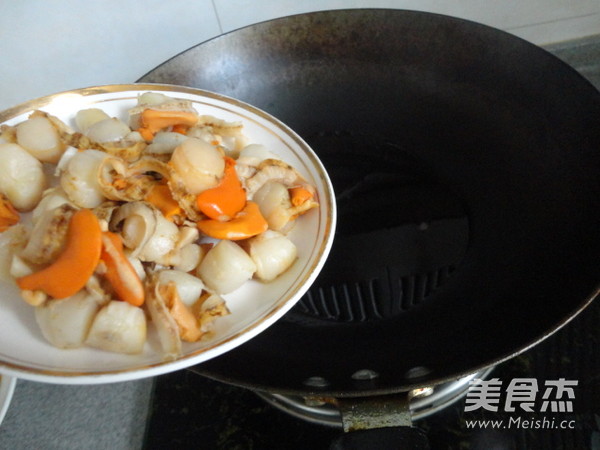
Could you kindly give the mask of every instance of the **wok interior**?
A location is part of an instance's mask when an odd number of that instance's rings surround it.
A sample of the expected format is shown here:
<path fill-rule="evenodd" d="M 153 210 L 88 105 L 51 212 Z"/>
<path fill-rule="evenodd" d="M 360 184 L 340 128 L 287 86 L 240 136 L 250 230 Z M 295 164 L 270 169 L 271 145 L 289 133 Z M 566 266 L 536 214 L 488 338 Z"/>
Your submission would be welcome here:
<path fill-rule="evenodd" d="M 388 212 L 381 216 L 350 195 L 340 213 L 333 255 L 338 241 L 348 245 L 359 240 L 365 223 L 374 230 L 403 224 L 387 221 L 399 216 L 398 222 L 415 223 L 447 218 L 464 219 L 457 245 L 455 270 L 445 282 L 415 307 L 381 319 L 358 322 L 305 319 L 298 309 L 240 348 L 193 369 L 200 373 L 234 384 L 287 393 L 318 391 L 319 387 L 307 386 L 306 380 L 316 376 L 327 381 L 319 389 L 339 395 L 401 391 L 417 384 L 436 382 L 466 374 L 515 354 L 555 330 L 595 295 L 600 273 L 600 211 L 598 205 L 600 163 L 600 97 L 597 91 L 566 65 L 539 48 L 497 30 L 448 17 L 395 10 L 350 10 L 308 14 L 266 22 L 236 31 L 190 49 L 146 75 L 141 81 L 184 84 L 232 96 L 264 109 L 291 127 L 315 149 L 331 175 L 337 194 L 342 191 L 336 170 L 346 161 L 342 148 L 329 145 L 324 136 L 354 137 L 367 148 L 363 157 L 366 176 L 379 148 L 385 149 L 387 159 L 402 162 L 402 176 L 415 176 L 419 186 L 436 186 L 423 197 L 410 202 L 410 190 L 401 181 L 381 209 Z M 373 380 L 358 380 L 351 375 L 366 368 L 380 374 Z M 362 251 L 372 266 L 378 255 L 366 245 Z M 400 255 L 404 248 L 392 239 L 388 246 Z M 334 260 L 329 259 L 323 273 L 336 272 Z M 369 271 L 357 266 L 356 273 Z"/>

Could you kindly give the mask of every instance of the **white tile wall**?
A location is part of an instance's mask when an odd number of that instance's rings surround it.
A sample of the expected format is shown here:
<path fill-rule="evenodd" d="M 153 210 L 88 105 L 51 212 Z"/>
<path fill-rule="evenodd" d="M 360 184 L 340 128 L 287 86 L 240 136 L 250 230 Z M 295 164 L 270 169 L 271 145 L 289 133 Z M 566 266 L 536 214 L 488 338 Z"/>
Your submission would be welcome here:
<path fill-rule="evenodd" d="M 60 91 L 94 85 L 132 82 L 165 60 L 198 43 L 220 34 L 220 28 L 211 0 L 33 0 L 14 1 L 0 0 L 0 44 L 2 59 L 0 66 L 0 109 L 40 96 Z"/>
<path fill-rule="evenodd" d="M 588 30 L 589 34 L 600 33 L 600 0 L 418 0 L 280 0 L 276 1 L 266 0 L 213 0 L 224 32 L 229 31 L 249 24 L 284 16 L 312 11 L 351 8 L 391 8 L 417 10 L 449 15 L 475 21 L 506 30 L 520 29 L 541 24 L 552 24 L 553 30 L 535 40 L 538 44 L 563 40 L 566 34 L 562 29 L 562 20 L 595 16 L 595 28 Z M 579 37 L 586 35 L 586 30 L 576 29 L 572 33 Z"/>
<path fill-rule="evenodd" d="M 59 91 L 91 85 L 132 82 L 165 60 L 190 47 L 222 33 L 268 19 L 318 10 L 365 7 L 411 9 L 440 13 L 472 20 L 506 30 L 537 44 L 546 44 L 600 33 L 600 0 L 301 0 L 44 0 L 4 1 L 0 4 L 0 45 L 2 60 L 0 67 L 0 110 L 25 100 Z"/>

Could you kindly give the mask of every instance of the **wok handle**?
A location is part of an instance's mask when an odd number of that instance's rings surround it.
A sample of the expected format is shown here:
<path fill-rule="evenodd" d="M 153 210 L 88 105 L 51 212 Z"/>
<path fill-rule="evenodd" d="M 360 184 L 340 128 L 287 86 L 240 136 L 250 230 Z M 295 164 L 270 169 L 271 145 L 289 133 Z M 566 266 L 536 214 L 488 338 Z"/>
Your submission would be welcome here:
<path fill-rule="evenodd" d="M 330 450 L 369 450 L 402 450 L 406 449 L 417 450 L 429 450 L 429 442 L 424 432 L 417 428 L 412 427 L 412 421 L 410 409 L 410 399 L 416 395 L 414 391 L 406 393 L 358 398 L 338 398 L 335 402 L 341 414 L 343 426 L 345 433 L 337 438 L 330 446 Z"/>
<path fill-rule="evenodd" d="M 345 433 L 337 437 L 330 445 L 330 450 L 430 450 L 428 438 L 422 430 L 412 427 L 389 427 L 355 431 Z"/>

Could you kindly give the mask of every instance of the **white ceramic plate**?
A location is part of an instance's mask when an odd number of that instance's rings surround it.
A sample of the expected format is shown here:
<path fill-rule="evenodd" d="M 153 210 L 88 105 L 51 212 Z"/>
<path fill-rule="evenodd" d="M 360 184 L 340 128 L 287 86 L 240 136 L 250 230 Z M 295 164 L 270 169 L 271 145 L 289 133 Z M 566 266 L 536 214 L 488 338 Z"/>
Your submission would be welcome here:
<path fill-rule="evenodd" d="M 151 335 L 143 353 L 135 356 L 116 354 L 88 348 L 64 350 L 53 347 L 44 339 L 35 322 L 33 308 L 22 300 L 14 284 L 0 284 L 2 295 L 0 306 L 0 372 L 21 378 L 51 383 L 84 384 L 114 382 L 141 378 L 174 371 L 206 361 L 236 347 L 260 333 L 286 313 L 302 296 L 315 279 L 329 253 L 335 228 L 336 214 L 333 190 L 326 172 L 316 155 L 300 137 L 276 119 L 264 112 L 237 100 L 201 90 L 169 85 L 135 84 L 101 86 L 60 93 L 31 101 L 0 113 L 0 123 L 14 124 L 26 119 L 31 110 L 40 109 L 58 117 L 76 129 L 73 118 L 78 110 L 92 107 L 104 109 L 109 115 L 127 119 L 126 111 L 135 105 L 139 94 L 150 91 L 162 92 L 169 96 L 191 100 L 198 113 L 211 115 L 227 120 L 242 120 L 246 134 L 251 142 L 263 144 L 295 168 L 316 187 L 320 206 L 301 217 L 289 236 L 298 247 L 299 258 L 290 270 L 271 283 L 262 283 L 252 280 L 233 293 L 224 296 L 232 314 L 215 321 L 216 330 L 211 340 L 195 343 L 184 343 L 183 355 L 174 362 L 162 362 Z"/>
<path fill-rule="evenodd" d="M 0 424 L 1 424 L 8 410 L 13 394 L 16 384 L 16 378 L 4 375 L 5 376 L 0 375 Z"/>

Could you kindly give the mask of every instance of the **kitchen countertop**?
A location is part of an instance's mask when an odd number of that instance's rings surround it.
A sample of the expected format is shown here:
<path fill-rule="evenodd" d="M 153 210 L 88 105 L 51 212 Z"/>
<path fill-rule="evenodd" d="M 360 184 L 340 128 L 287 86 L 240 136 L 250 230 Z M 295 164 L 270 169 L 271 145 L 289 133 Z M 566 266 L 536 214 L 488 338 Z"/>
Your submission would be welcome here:
<path fill-rule="evenodd" d="M 48 449 L 119 449 L 161 448 L 179 438 L 181 447 L 186 448 L 194 442 L 196 448 L 278 448 L 269 438 L 257 436 L 261 429 L 273 429 L 283 423 L 294 429 L 304 445 L 316 436 L 325 439 L 334 435 L 334 430 L 327 428 L 306 428 L 299 421 L 276 412 L 249 392 L 204 379 L 186 370 L 175 374 L 137 381 L 94 386 L 68 386 L 43 384 L 22 380 L 18 381 L 10 408 L 0 428 L 0 449 L 20 450 L 33 448 Z M 600 89 L 600 36 L 553 45 L 546 48 L 575 68 Z M 504 364 L 500 370 L 510 374 L 529 373 L 522 368 L 536 359 L 527 359 L 527 355 Z M 198 407 L 198 403 L 186 405 L 194 400 L 206 405 L 203 416 L 191 417 L 190 411 Z M 600 345 L 596 318 L 590 332 L 595 336 L 581 338 L 595 340 L 595 349 Z M 600 307 L 597 300 L 584 314 L 598 314 Z M 453 433 L 443 422 L 437 423 L 433 420 L 429 425 L 443 427 L 445 433 Z M 226 427 L 217 423 L 223 416 L 230 417 Z M 563 350 L 549 340 L 554 355 Z M 592 448 L 573 446 L 566 442 L 562 448 Z M 185 433 L 181 436 L 170 433 L 165 429 Z M 219 395 L 230 402 L 226 404 L 218 401 Z M 557 376 L 569 377 L 569 373 L 556 372 Z M 153 427 L 146 433 L 147 423 Z M 208 422 L 197 421 L 204 416 Z M 578 411 L 592 417 L 590 412 Z M 570 332 L 571 323 L 564 331 Z M 163 422 L 170 417 L 174 422 Z M 599 357 L 597 351 L 590 356 Z M 289 448 L 301 448 L 290 444 Z M 169 428 L 160 424 L 169 423 Z M 247 433 L 254 426 L 254 432 Z M 568 364 L 559 367 L 572 367 Z"/>

